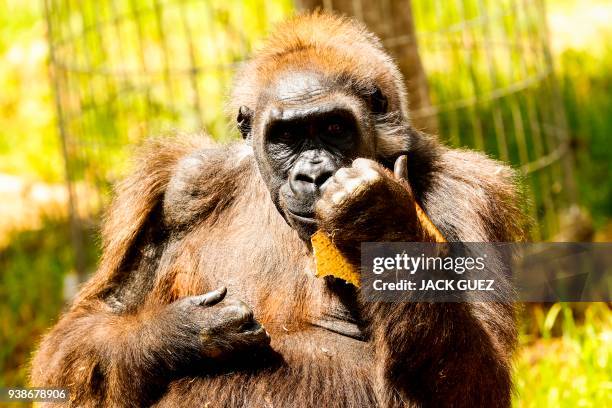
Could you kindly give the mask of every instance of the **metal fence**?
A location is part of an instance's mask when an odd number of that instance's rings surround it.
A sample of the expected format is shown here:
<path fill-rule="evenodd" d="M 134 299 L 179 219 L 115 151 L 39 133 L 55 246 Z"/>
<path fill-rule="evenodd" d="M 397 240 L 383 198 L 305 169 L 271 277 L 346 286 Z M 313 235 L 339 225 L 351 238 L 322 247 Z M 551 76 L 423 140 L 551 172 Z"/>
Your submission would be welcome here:
<path fill-rule="evenodd" d="M 415 115 L 437 115 L 440 132 L 451 144 L 479 149 L 518 167 L 525 176 L 526 185 L 533 204 L 528 208 L 534 221 L 532 236 L 534 240 L 549 239 L 559 231 L 559 214 L 576 201 L 573 171 L 566 120 L 549 47 L 544 1 L 518 0 L 484 1 L 457 0 L 450 2 L 437 0 L 432 2 L 414 1 L 415 20 L 432 29 L 420 30 L 418 37 L 422 57 L 428 77 L 433 106 L 416 111 Z M 427 19 L 433 19 L 434 23 L 426 23 Z"/>
<path fill-rule="evenodd" d="M 78 253 L 82 220 L 91 219 L 107 201 L 109 185 L 125 172 L 131 145 L 147 136 L 175 129 L 188 132 L 204 129 L 219 140 L 233 137 L 224 109 L 234 69 L 264 36 L 272 24 L 293 12 L 291 0 L 255 1 L 225 0 L 44 0 L 50 49 L 50 71 L 54 87 L 71 197 L 75 243 Z M 412 0 L 412 8 L 420 55 L 426 72 L 431 104 L 412 112 L 416 119 L 435 118 L 440 136 L 452 145 L 480 149 L 521 169 L 533 203 L 530 210 L 535 222 L 533 240 L 550 238 L 557 232 L 559 212 L 575 201 L 572 168 L 565 119 L 550 54 L 543 1 L 519 0 Z M 415 40 L 404 35 L 384 37 L 385 46 L 393 53 L 401 52 L 401 45 Z M 363 18 L 374 2 L 353 0 L 353 15 Z M 96 194 L 78 194 L 80 184 L 93 187 Z M 334 9 L 334 0 L 323 1 L 324 8 Z M 376 5 L 385 8 L 394 0 L 383 0 Z"/>

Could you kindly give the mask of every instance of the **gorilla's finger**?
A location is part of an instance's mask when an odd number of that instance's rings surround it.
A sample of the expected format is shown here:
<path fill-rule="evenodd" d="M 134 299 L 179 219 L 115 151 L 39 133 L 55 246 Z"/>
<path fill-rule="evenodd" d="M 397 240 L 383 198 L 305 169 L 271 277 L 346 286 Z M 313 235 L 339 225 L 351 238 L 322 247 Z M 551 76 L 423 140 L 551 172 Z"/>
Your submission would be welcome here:
<path fill-rule="evenodd" d="M 396 160 L 394 164 L 394 174 L 397 179 L 405 182 L 404 185 L 407 189 L 412 198 L 414 199 L 413 191 L 408 179 L 407 155 L 400 155 Z"/>
<path fill-rule="evenodd" d="M 211 306 L 216 304 L 223 300 L 227 293 L 227 288 L 224 286 L 215 290 L 199 296 L 197 298 L 197 304 L 201 306 Z"/>
<path fill-rule="evenodd" d="M 358 158 L 353 161 L 352 166 L 354 168 L 371 169 L 376 168 L 377 164 L 373 161 L 369 159 L 363 158 Z"/>
<path fill-rule="evenodd" d="M 348 179 L 358 177 L 360 173 L 358 169 L 345 167 L 340 169 L 333 176 L 336 181 L 344 181 Z"/>
<path fill-rule="evenodd" d="M 343 185 L 346 192 L 350 194 L 356 192 L 361 188 L 359 187 L 363 187 L 364 181 L 362 178 L 357 177 L 353 177 L 346 180 L 345 180 Z"/>
<path fill-rule="evenodd" d="M 348 194 L 346 190 L 342 189 L 342 190 L 335 191 L 331 196 L 330 198 L 333 204 L 338 205 L 348 196 Z"/>
<path fill-rule="evenodd" d="M 254 318 L 253 310 L 244 302 L 235 298 L 224 303 L 223 307 L 219 310 L 218 315 L 221 319 L 231 326 L 239 327 L 245 323 L 253 320 Z"/>
<path fill-rule="evenodd" d="M 338 181 L 335 176 L 333 176 L 325 182 L 320 191 L 324 194 L 331 194 L 335 191 L 339 190 L 342 186 Z"/>
<path fill-rule="evenodd" d="M 317 218 L 320 219 L 325 219 L 329 217 L 333 212 L 333 208 L 331 205 L 331 203 L 324 199 L 320 199 L 315 205 L 315 213 Z"/>
<path fill-rule="evenodd" d="M 394 164 L 394 173 L 396 177 L 397 178 L 401 180 L 408 180 L 407 157 L 407 155 L 400 155 L 396 160 Z"/>
<path fill-rule="evenodd" d="M 262 324 L 258 324 L 257 327 L 252 330 L 245 333 L 249 338 L 250 342 L 257 345 L 269 345 L 271 339 L 269 334 Z"/>

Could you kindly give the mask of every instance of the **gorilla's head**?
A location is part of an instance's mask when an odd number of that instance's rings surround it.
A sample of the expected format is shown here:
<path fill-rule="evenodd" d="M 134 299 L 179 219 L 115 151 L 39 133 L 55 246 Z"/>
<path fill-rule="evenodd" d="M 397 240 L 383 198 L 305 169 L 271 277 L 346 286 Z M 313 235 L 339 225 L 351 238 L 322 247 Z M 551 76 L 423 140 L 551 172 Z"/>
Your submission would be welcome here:
<path fill-rule="evenodd" d="M 329 15 L 314 14 L 307 17 L 289 21 L 270 37 L 264 49 L 243 67 L 237 78 L 233 98 L 238 127 L 244 138 L 252 145 L 261 175 L 269 189 L 273 202 L 287 221 L 306 241 L 317 228 L 314 212 L 314 206 L 329 178 L 339 169 L 358 157 L 370 158 L 388 165 L 398 155 L 407 149 L 409 142 L 405 96 L 402 80 L 399 70 L 384 51 L 378 39 L 354 21 Z M 347 43 L 347 37 L 352 45 L 349 49 L 339 46 Z"/>

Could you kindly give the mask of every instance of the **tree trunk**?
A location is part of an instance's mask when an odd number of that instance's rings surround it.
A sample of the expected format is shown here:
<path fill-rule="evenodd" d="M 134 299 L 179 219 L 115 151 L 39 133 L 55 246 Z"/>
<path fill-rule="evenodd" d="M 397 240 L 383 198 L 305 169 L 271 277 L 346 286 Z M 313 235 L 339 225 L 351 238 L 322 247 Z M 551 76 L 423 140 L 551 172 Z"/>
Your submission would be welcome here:
<path fill-rule="evenodd" d="M 408 95 L 410 110 L 414 112 L 431 107 L 428 88 L 427 80 L 419 54 L 412 11 L 411 0 L 388 0 L 376 1 L 354 0 L 296 0 L 298 8 L 304 10 L 312 10 L 317 9 L 330 10 L 356 18 L 362 21 L 376 34 L 380 37 L 386 48 L 395 59 L 405 79 Z M 413 119 L 414 126 L 429 133 L 437 133 L 437 116 L 431 115 L 416 115 Z"/>

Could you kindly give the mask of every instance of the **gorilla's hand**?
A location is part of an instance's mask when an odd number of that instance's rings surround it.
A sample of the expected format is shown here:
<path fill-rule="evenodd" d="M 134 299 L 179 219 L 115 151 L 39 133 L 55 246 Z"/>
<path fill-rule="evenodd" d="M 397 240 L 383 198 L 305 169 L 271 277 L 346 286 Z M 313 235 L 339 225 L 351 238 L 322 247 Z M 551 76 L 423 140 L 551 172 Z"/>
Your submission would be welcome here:
<path fill-rule="evenodd" d="M 241 301 L 237 300 L 222 301 L 226 293 L 226 288 L 221 288 L 214 291 L 201 295 L 182 298 L 168 305 L 162 318 L 167 323 L 167 327 L 171 329 L 173 342 L 178 342 L 169 350 L 182 351 L 183 358 L 190 360 L 201 358 L 221 359 L 230 356 L 232 353 L 269 346 L 270 338 L 266 330 L 254 317 L 251 308 Z"/>
<path fill-rule="evenodd" d="M 320 228 L 329 235 L 337 247 L 353 262 L 359 262 L 359 250 L 361 242 L 374 241 L 421 241 L 422 231 L 416 215 L 414 199 L 409 184 L 403 179 L 405 171 L 398 164 L 405 166 L 405 157 L 398 159 L 395 175 L 376 162 L 361 158 L 354 160 L 351 167 L 340 168 L 326 184 L 322 195 L 316 205 L 316 212 Z"/>

